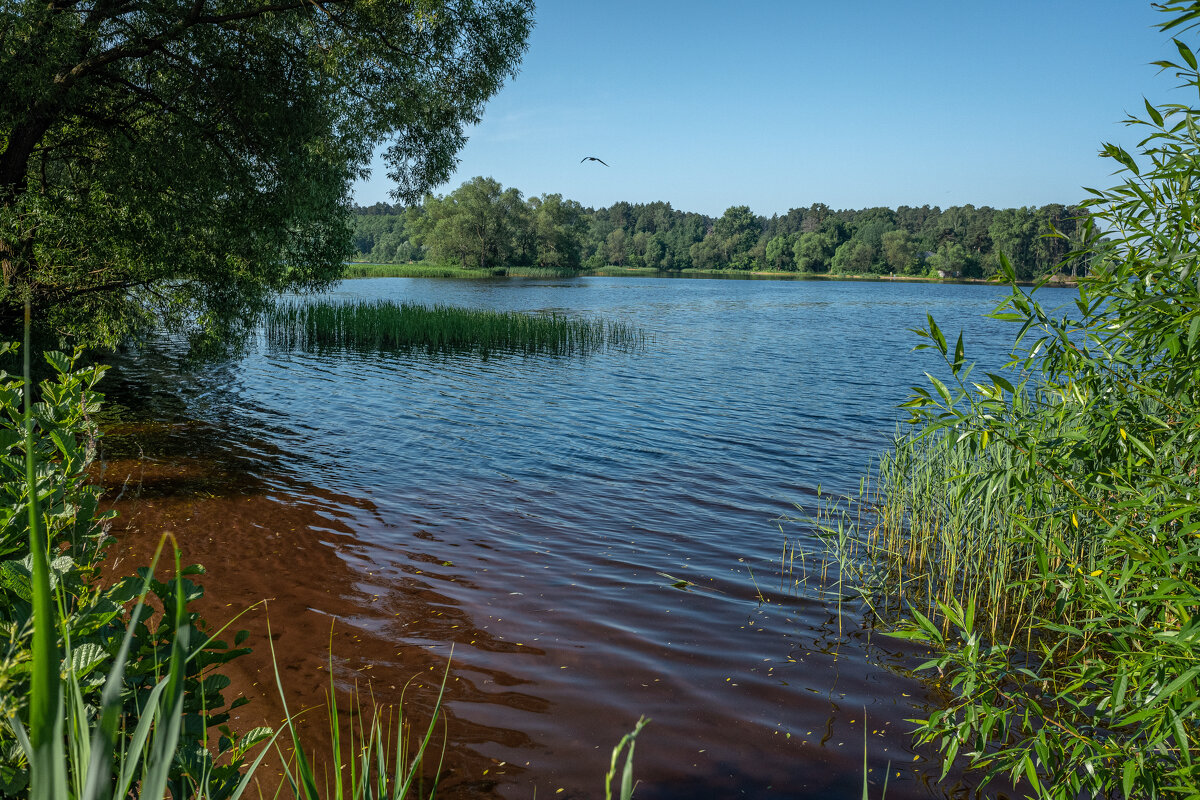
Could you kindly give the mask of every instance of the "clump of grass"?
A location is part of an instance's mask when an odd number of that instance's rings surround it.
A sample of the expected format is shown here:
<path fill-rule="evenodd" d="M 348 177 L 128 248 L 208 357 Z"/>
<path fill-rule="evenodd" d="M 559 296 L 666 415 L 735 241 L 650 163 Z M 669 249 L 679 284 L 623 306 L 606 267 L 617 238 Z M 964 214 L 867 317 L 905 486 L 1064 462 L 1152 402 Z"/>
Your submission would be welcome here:
<path fill-rule="evenodd" d="M 348 264 L 343 274 L 345 278 L 415 277 L 450 278 L 480 278 L 495 277 L 494 270 L 469 269 L 453 265 L 428 264 L 423 262 L 410 264 Z"/>
<path fill-rule="evenodd" d="M 1063 521 L 1034 511 L 1045 499 L 1024 496 L 1023 492 L 989 492 L 989 479 L 1023 456 L 1003 443 L 994 443 L 985 453 L 973 452 L 947 436 L 899 437 L 892 449 L 885 453 L 853 504 L 856 519 L 840 528 L 843 534 L 838 544 L 847 578 L 860 588 L 880 618 L 893 621 L 916 611 L 936 620 L 941 606 L 960 602 L 977 608 L 977 621 L 993 641 L 1021 635 L 1028 644 L 1030 620 L 1063 605 L 1054 593 L 1033 592 L 1038 567 L 1036 542 L 1027 535 L 1030 526 L 1038 523 L 1042 534 L 1058 541 L 1072 564 L 1091 564 L 1096 541 Z M 830 531 L 839 529 L 829 524 L 830 512 L 823 524 Z M 963 492 L 963 486 L 976 486 L 977 491 Z"/>
<path fill-rule="evenodd" d="M 345 278 L 416 277 L 447 278 L 486 278 L 505 277 L 552 278 L 573 277 L 580 274 L 579 270 L 563 267 L 537 267 L 533 266 L 519 267 L 513 266 L 482 269 L 457 266 L 452 264 L 433 264 L 422 262 L 409 264 L 372 264 L 362 263 L 348 264 L 343 274 Z"/>
<path fill-rule="evenodd" d="M 424 349 L 431 352 L 459 351 L 537 353 L 560 355 L 580 355 L 607 349 L 634 351 L 645 347 L 646 334 L 631 324 L 597 319 L 574 318 L 555 313 L 543 314 L 452 307 L 440 305 L 430 306 L 385 300 L 354 302 L 320 300 L 311 302 L 293 301 L 279 304 L 266 314 L 265 327 L 267 339 L 272 345 L 291 348 L 318 348 L 371 350 L 397 350 Z"/>
<path fill-rule="evenodd" d="M 528 266 L 524 267 L 512 267 L 502 268 L 505 275 L 512 277 L 541 278 L 556 278 L 575 277 L 581 274 L 580 270 L 567 267 L 543 267 Z"/>

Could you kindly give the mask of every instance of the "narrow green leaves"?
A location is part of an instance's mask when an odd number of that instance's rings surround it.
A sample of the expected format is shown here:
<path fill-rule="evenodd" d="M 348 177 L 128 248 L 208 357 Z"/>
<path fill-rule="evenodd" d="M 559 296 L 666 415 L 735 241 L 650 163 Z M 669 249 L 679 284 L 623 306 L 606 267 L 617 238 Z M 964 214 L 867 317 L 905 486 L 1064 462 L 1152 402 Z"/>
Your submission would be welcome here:
<path fill-rule="evenodd" d="M 33 751 L 28 754 L 31 770 L 31 800 L 59 800 L 67 794 L 66 760 L 63 742 L 64 703 L 59 678 L 58 626 L 51 589 L 51 578 L 39 501 L 31 403 L 32 388 L 30 362 L 30 300 L 25 298 L 25 343 L 23 351 L 25 455 L 26 479 L 28 487 L 29 546 L 32 560 L 31 578 L 34 628 L 29 711 L 29 744 Z"/>
<path fill-rule="evenodd" d="M 1180 55 L 1188 66 L 1193 70 L 1197 70 L 1197 60 L 1190 47 L 1178 39 L 1172 39 Z"/>

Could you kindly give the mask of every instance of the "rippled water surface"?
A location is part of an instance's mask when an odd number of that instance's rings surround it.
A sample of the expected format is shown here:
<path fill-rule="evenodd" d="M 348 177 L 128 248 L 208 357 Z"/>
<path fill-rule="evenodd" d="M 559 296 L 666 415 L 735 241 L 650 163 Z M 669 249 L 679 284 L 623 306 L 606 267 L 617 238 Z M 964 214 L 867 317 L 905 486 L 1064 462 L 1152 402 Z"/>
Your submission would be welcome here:
<path fill-rule="evenodd" d="M 179 531 L 210 568 L 214 605 L 240 607 L 267 595 L 291 681 L 320 683 L 330 619 L 337 619 L 336 670 L 343 685 L 360 675 L 393 701 L 414 670 L 441 670 L 453 645 L 448 711 L 451 744 L 440 797 L 598 797 L 611 746 L 643 715 L 653 719 L 638 741 L 638 798 L 860 796 L 865 714 L 873 782 L 892 764 L 888 798 L 941 796 L 914 756 L 903 719 L 923 715 L 931 695 L 903 672 L 921 656 L 865 634 L 860 615 L 815 592 L 816 576 L 798 590 L 780 577 L 784 539 L 820 549 L 803 525 L 776 522 L 823 491 L 854 491 L 872 456 L 888 444 L 909 387 L 938 365 L 911 332 L 931 312 L 947 332 L 967 328 L 968 353 L 998 364 L 1008 330 L 982 318 L 1004 292 L 987 286 L 870 283 L 584 278 L 565 280 L 454 281 L 388 278 L 345 282 L 333 294 L 511 310 L 554 311 L 632 322 L 652 336 L 643 353 L 603 352 L 584 357 L 293 352 L 256 343 L 238 360 L 194 373 L 166 346 L 123 357 L 107 390 L 133 417 L 167 423 L 147 432 L 117 430 L 109 452 L 114 465 L 137 464 L 122 485 L 128 529 Z"/>

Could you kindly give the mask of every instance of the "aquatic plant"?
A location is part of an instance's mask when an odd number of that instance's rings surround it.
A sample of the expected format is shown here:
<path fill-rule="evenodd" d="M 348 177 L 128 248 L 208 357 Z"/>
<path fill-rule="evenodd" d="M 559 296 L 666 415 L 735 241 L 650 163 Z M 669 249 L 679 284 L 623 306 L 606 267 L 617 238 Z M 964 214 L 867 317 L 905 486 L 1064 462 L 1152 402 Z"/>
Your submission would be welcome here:
<path fill-rule="evenodd" d="M 575 277 L 581 274 L 580 270 L 567 268 L 531 267 L 520 267 L 514 266 L 483 269 L 462 267 L 452 264 L 434 264 L 423 262 L 410 264 L 377 264 L 361 263 L 347 264 L 343 277 L 348 278 L 416 277 L 443 278 L 488 278 L 505 277 L 550 278 Z"/>
<path fill-rule="evenodd" d="M 452 265 L 438 265 L 421 262 L 412 264 L 371 264 L 363 263 L 347 264 L 342 277 L 350 279 L 362 278 L 404 277 L 419 278 L 483 278 L 496 277 L 492 270 L 468 269 Z"/>
<path fill-rule="evenodd" d="M 503 352 L 581 355 L 607 348 L 628 351 L 644 348 L 647 336 L 631 324 L 565 316 L 557 313 L 540 314 L 413 304 L 386 300 L 351 302 L 315 300 L 283 302 L 266 314 L 264 324 L 267 341 L 274 346 L 293 348 L 341 348 L 371 350 L 422 349 L 433 352 L 440 351 L 474 350 L 485 353 Z"/>

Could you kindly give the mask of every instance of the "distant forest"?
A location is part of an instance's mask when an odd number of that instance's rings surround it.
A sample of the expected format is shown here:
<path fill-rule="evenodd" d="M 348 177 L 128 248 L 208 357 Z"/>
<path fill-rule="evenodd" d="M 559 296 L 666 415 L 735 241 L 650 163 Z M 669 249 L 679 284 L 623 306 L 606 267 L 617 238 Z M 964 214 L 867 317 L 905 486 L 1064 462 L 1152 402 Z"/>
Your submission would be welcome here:
<path fill-rule="evenodd" d="M 491 178 L 476 177 L 445 196 L 427 195 L 420 205 L 405 207 L 384 203 L 354 208 L 354 243 L 359 259 L 379 263 L 433 262 L 485 269 L 530 266 L 570 269 L 598 269 L 609 265 L 652 268 L 667 271 L 691 269 L 792 271 L 817 274 L 936 275 L 985 279 L 999 271 L 999 253 L 1005 253 L 1021 279 L 1033 279 L 1054 271 L 1066 253 L 1076 248 L 1083 209 L 1060 204 L 1004 209 L 966 205 L 941 209 L 935 206 L 835 210 L 819 203 L 768 217 L 754 214 L 748 206 L 731 206 L 719 217 L 675 210 L 668 201 L 637 204 L 618 202 L 607 208 L 588 208 L 554 193 L 526 199 L 514 188 L 505 188 Z"/>

